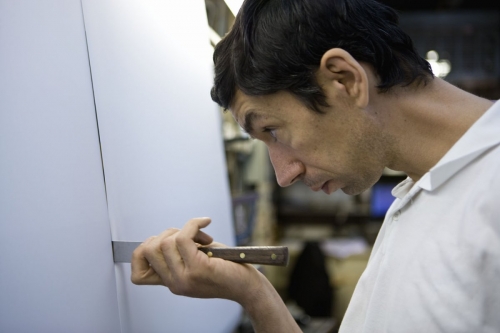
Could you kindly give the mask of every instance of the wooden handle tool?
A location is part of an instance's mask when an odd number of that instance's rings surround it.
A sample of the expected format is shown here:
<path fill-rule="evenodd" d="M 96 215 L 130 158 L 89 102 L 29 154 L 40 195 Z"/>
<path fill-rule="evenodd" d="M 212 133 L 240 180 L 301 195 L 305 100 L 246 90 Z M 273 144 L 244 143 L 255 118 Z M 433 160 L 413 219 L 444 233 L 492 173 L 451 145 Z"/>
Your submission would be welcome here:
<path fill-rule="evenodd" d="M 218 258 L 240 263 L 282 266 L 288 266 L 289 257 L 288 248 L 283 246 L 244 246 L 242 247 L 199 247 L 199 250 L 207 254 L 209 257 Z M 134 249 L 142 243 L 140 242 L 112 241 L 113 255 L 114 262 L 126 262 L 130 263 Z"/>

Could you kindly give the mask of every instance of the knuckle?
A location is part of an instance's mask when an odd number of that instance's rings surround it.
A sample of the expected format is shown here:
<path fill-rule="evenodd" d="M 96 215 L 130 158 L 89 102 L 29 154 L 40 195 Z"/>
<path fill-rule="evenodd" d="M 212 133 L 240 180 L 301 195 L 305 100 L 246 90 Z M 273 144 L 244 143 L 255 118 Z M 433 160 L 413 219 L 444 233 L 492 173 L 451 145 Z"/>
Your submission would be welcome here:
<path fill-rule="evenodd" d="M 160 242 L 160 249 L 165 252 L 166 251 L 168 251 L 173 248 L 172 239 L 171 237 L 168 237 L 163 239 Z"/>
<path fill-rule="evenodd" d="M 179 236 L 175 237 L 175 241 L 177 245 L 181 245 L 186 243 L 186 242 L 191 240 L 191 239 L 187 237 L 182 235 L 177 235 Z"/>
<path fill-rule="evenodd" d="M 137 247 L 136 247 L 132 253 L 132 256 L 138 256 L 142 253 L 143 253 L 147 246 L 143 243 L 141 244 Z"/>
<path fill-rule="evenodd" d="M 146 258 L 152 258 L 155 254 L 155 248 L 152 246 L 147 246 L 142 249 L 143 256 Z"/>
<path fill-rule="evenodd" d="M 140 246 L 145 246 L 157 237 L 158 236 L 153 236 L 149 237 L 145 240 L 144 241 L 141 245 L 140 243 Z"/>

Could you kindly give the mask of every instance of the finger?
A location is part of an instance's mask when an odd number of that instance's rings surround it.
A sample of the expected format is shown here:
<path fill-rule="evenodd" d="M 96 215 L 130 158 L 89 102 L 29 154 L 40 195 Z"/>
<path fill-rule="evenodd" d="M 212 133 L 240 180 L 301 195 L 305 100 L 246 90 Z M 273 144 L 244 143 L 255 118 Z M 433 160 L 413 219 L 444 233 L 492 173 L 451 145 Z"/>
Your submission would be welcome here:
<path fill-rule="evenodd" d="M 170 229 L 159 235 L 160 246 L 162 254 L 168 268 L 169 274 L 168 279 L 169 283 L 168 287 L 170 288 L 170 284 L 177 284 L 181 278 L 183 274 L 185 267 L 185 262 L 178 249 L 176 240 L 177 234 L 181 231 L 178 229 Z M 201 231 L 198 231 L 194 238 L 191 242 L 195 241 L 201 244 L 209 243 L 213 241 L 212 237 Z"/>
<path fill-rule="evenodd" d="M 171 273 L 169 268 L 166 262 L 163 254 L 161 249 L 162 239 L 168 239 L 168 235 L 174 235 L 178 231 L 170 229 L 165 231 L 161 234 L 163 238 L 159 236 L 150 241 L 144 245 L 143 255 L 148 262 L 150 266 L 162 280 L 162 284 L 168 286 L 171 280 Z"/>
<path fill-rule="evenodd" d="M 171 228 L 164 231 L 158 236 L 152 236 L 145 240 L 133 253 L 131 262 L 132 270 L 131 279 L 134 284 L 166 284 L 170 279 L 171 280 L 168 266 L 156 252 L 154 247 L 158 247 L 161 240 L 176 234 L 180 230 L 176 228 Z M 157 271 L 161 273 L 161 277 L 155 270 L 155 267 Z M 181 256 L 177 254 L 177 258 Z"/>
<path fill-rule="evenodd" d="M 159 276 L 153 272 L 148 261 L 144 256 L 143 252 L 144 248 L 144 245 L 148 243 L 153 240 L 157 236 L 153 236 L 149 238 L 136 249 L 134 251 L 132 255 L 131 264 L 131 281 L 135 284 L 161 284 L 161 280 Z"/>
<path fill-rule="evenodd" d="M 133 251 L 131 263 L 132 268 L 132 272 L 136 271 L 137 272 L 144 272 L 148 270 L 150 266 L 146 259 L 144 258 L 143 253 L 144 245 L 147 244 L 153 240 L 156 236 L 151 236 L 142 243 Z"/>
<path fill-rule="evenodd" d="M 207 245 L 213 242 L 213 238 L 209 235 L 202 231 L 198 231 L 198 232 L 194 238 L 193 240 L 197 243 L 204 245 Z"/>
<path fill-rule="evenodd" d="M 205 227 L 209 225 L 212 219 L 208 218 L 194 218 L 187 222 L 183 228 L 179 232 L 176 236 L 176 242 L 177 248 L 181 256 L 184 260 L 184 265 L 188 267 L 190 266 L 191 260 L 193 258 L 197 255 L 198 251 L 197 246 L 193 240 L 200 234 L 200 229 Z"/>
<path fill-rule="evenodd" d="M 174 228 L 170 228 L 161 233 L 158 237 L 159 242 L 159 247 L 169 271 L 171 276 L 174 270 L 178 268 L 178 263 L 180 256 L 176 248 L 171 245 L 174 241 L 173 236 L 180 231 L 180 229 Z"/>
<path fill-rule="evenodd" d="M 176 241 L 176 236 L 179 233 L 175 233 L 177 234 L 170 237 L 163 238 L 161 241 L 161 250 L 164 259 L 170 271 L 171 277 L 175 280 L 181 275 L 184 269 L 184 263 L 182 258 L 177 248 Z"/>

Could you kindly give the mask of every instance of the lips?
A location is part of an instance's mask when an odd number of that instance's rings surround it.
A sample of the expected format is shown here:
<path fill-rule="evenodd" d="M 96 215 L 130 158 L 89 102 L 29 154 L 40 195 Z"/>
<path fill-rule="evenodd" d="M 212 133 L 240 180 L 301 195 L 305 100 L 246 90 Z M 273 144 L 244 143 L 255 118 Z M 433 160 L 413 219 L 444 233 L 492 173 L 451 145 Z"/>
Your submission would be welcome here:
<path fill-rule="evenodd" d="M 329 195 L 334 192 L 341 188 L 342 187 L 337 185 L 339 184 L 337 183 L 333 180 L 329 180 L 325 182 L 321 188 L 322 191 L 328 195 Z"/>
<path fill-rule="evenodd" d="M 327 194 L 330 194 L 334 191 L 330 190 L 330 184 L 329 184 L 331 180 L 327 180 L 322 185 L 315 187 L 317 186 L 313 186 L 309 187 L 315 192 L 317 192 L 321 190 Z"/>
<path fill-rule="evenodd" d="M 321 188 L 321 191 L 322 189 L 324 193 L 329 194 L 330 194 L 328 185 L 329 181 L 325 182 Z"/>
<path fill-rule="evenodd" d="M 308 186 L 310 187 L 312 191 L 317 192 L 323 189 L 323 187 L 325 183 L 321 184 L 323 185 L 317 186 Z"/>

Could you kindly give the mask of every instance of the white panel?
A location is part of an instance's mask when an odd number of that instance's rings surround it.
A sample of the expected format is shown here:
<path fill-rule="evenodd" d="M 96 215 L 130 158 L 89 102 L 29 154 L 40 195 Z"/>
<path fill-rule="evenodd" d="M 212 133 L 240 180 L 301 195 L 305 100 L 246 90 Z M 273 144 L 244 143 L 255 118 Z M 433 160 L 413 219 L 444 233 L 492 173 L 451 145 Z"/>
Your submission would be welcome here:
<path fill-rule="evenodd" d="M 85 0 L 83 4 L 87 30 L 108 195 L 109 211 L 114 240 L 141 241 L 170 227 L 182 227 L 189 218 L 209 215 L 214 221 L 207 230 L 214 238 L 229 245 L 234 245 L 230 200 L 220 127 L 220 113 L 208 94 L 212 84 L 212 62 L 204 1 L 122 0 Z M 240 307 L 236 303 L 222 300 L 197 300 L 172 295 L 167 288 L 137 286 L 130 284 L 130 265 L 118 264 L 117 271 L 121 316 L 124 330 L 128 332 L 231 332 L 240 315 Z"/>
<path fill-rule="evenodd" d="M 11 1 L 0 0 L 0 271 L 0 332 L 120 332 L 115 278 L 112 261 L 110 229 L 108 219 L 95 113 L 94 107 L 80 0 Z"/>

